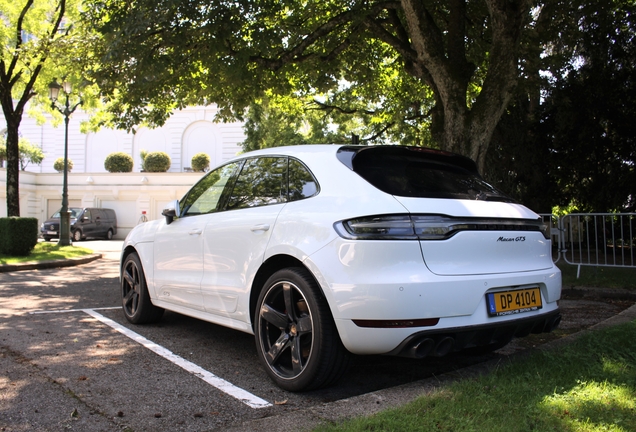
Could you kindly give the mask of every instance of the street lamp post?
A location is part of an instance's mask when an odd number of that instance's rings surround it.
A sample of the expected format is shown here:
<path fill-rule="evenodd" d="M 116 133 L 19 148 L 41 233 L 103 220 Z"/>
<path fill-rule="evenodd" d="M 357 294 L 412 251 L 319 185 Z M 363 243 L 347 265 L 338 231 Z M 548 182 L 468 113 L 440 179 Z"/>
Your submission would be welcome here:
<path fill-rule="evenodd" d="M 68 208 L 68 128 L 70 116 L 82 102 L 81 98 L 76 104 L 71 107 L 69 99 L 72 88 L 70 83 L 66 81 L 61 85 L 55 80 L 49 84 L 49 97 L 51 101 L 51 107 L 57 110 L 64 116 L 65 122 L 64 160 L 63 180 L 62 207 L 60 213 L 60 223 L 59 240 L 58 245 L 63 246 L 67 246 L 71 244 L 70 239 L 70 214 Z M 60 91 L 63 90 L 65 97 L 65 103 L 63 107 L 58 106 L 57 101 Z"/>

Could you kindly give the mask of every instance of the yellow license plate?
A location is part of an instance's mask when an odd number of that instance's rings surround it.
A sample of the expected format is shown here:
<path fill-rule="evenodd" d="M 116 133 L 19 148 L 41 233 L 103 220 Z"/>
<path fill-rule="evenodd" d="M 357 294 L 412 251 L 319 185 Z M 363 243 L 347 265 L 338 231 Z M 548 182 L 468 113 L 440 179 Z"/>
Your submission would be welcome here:
<path fill-rule="evenodd" d="M 539 287 L 533 288 L 502 292 L 488 293 L 487 296 L 488 311 L 490 316 L 501 316 L 525 312 L 534 311 L 542 308 L 542 302 Z"/>

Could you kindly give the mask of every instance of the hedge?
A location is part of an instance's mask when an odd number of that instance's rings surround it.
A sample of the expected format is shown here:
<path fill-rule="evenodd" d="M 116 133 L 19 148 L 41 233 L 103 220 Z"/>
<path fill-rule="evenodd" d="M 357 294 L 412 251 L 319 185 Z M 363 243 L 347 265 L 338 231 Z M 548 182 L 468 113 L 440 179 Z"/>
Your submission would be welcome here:
<path fill-rule="evenodd" d="M 122 152 L 116 152 L 108 155 L 104 162 L 104 166 L 107 171 L 112 173 L 117 172 L 132 172 L 134 162 L 132 156 L 126 153 Z"/>
<path fill-rule="evenodd" d="M 55 160 L 53 167 L 54 169 L 59 172 L 63 172 L 64 170 L 64 158 L 61 157 Z M 71 159 L 68 159 L 67 162 L 68 172 L 72 172 L 71 171 L 73 167 L 73 163 Z"/>
<path fill-rule="evenodd" d="M 28 256 L 31 252 L 37 243 L 38 237 L 38 222 L 37 218 L 12 217 L 0 218 L 0 253 L 13 256 Z"/>
<path fill-rule="evenodd" d="M 210 164 L 210 156 L 205 153 L 201 152 L 194 155 L 191 160 L 191 166 L 194 171 L 204 171 L 209 168 Z"/>
<path fill-rule="evenodd" d="M 143 167 L 145 171 L 150 172 L 167 172 L 171 165 L 171 160 L 168 154 L 164 152 L 148 152 L 143 160 Z"/>

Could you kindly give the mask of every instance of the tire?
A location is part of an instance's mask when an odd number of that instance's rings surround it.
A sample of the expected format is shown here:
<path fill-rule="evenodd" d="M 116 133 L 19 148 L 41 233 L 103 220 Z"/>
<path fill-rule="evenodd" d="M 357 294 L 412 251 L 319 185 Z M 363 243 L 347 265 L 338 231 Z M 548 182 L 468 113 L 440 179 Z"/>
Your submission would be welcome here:
<path fill-rule="evenodd" d="M 113 231 L 110 229 L 109 229 L 106 234 L 105 239 L 108 240 L 112 240 L 113 236 Z"/>
<path fill-rule="evenodd" d="M 78 242 L 82 240 L 82 234 L 80 230 L 75 230 L 74 232 L 73 230 L 72 237 L 73 241 L 74 241 Z"/>
<path fill-rule="evenodd" d="M 50 241 L 51 241 L 52 238 L 47 236 L 48 237 L 43 237 L 43 240 L 47 242 Z"/>
<path fill-rule="evenodd" d="M 122 308 L 125 316 L 128 321 L 134 324 L 141 324 L 155 322 L 161 319 L 165 309 L 154 306 L 151 302 L 147 287 L 144 271 L 137 253 L 131 253 L 126 258 L 122 266 L 121 282 Z"/>
<path fill-rule="evenodd" d="M 271 379 L 280 387 L 289 391 L 304 391 L 328 386 L 336 382 L 348 368 L 351 356 L 342 344 L 326 301 L 312 276 L 303 268 L 289 268 L 277 272 L 268 279 L 260 293 L 255 312 L 255 334 L 257 353 Z"/>

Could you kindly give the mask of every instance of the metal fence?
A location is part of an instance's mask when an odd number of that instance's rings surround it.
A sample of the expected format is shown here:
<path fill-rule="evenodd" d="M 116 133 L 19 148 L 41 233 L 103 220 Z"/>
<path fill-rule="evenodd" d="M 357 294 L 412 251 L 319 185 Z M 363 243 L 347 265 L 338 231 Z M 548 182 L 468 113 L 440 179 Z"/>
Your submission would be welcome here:
<path fill-rule="evenodd" d="M 559 218 L 553 215 L 541 215 L 545 222 L 550 222 L 553 248 L 553 260 L 557 262 L 562 259 L 568 264 L 578 266 L 577 278 L 580 273 L 581 266 L 613 267 L 636 268 L 636 254 L 634 247 L 636 240 L 636 213 L 586 213 L 584 214 L 569 214 Z"/>

